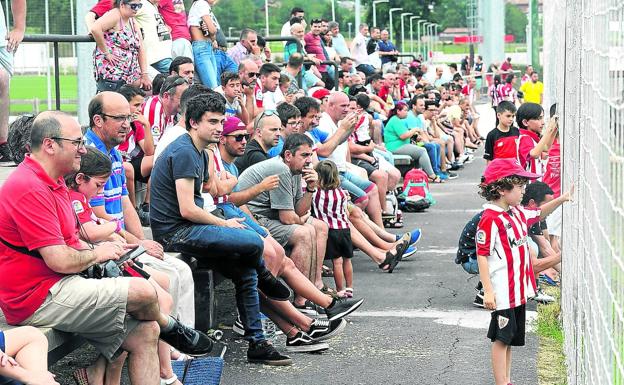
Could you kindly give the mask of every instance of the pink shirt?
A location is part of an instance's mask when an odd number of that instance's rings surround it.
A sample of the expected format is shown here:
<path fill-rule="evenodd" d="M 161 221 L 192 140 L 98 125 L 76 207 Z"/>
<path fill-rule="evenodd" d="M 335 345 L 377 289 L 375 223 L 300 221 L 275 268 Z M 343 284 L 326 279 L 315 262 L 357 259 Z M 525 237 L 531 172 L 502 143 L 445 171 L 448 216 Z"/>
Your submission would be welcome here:
<path fill-rule="evenodd" d="M 319 60 L 324 61 L 326 60 L 321 43 L 321 39 L 319 35 L 315 35 L 310 32 L 304 36 L 305 46 L 305 51 L 309 54 L 314 54 Z M 327 65 L 319 65 L 318 68 L 320 72 L 327 72 Z"/>
<path fill-rule="evenodd" d="M 165 22 L 171 29 L 172 39 L 175 40 L 181 38 L 191 41 L 190 33 L 187 24 L 187 17 L 183 0 L 159 0 L 158 9 Z"/>

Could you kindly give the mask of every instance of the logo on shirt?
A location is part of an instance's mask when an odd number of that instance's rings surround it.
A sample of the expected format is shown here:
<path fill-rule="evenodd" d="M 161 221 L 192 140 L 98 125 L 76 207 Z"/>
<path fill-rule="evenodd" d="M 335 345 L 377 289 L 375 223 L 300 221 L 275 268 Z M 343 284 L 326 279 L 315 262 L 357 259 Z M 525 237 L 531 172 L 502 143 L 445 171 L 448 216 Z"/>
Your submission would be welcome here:
<path fill-rule="evenodd" d="M 77 200 L 73 200 L 72 203 L 73 208 L 76 214 L 79 214 L 84 212 L 84 208 L 81 202 Z"/>
<path fill-rule="evenodd" d="M 486 242 L 486 234 L 484 230 L 478 230 L 476 234 L 476 240 L 478 244 L 485 244 Z"/>
<path fill-rule="evenodd" d="M 525 237 L 522 238 L 518 240 L 511 238 L 509 238 L 509 243 L 511 247 L 519 247 L 523 245 L 527 242 L 527 238 Z"/>
<path fill-rule="evenodd" d="M 500 315 L 498 317 L 498 323 L 499 329 L 503 329 L 508 325 L 509 321 L 509 319 Z"/>

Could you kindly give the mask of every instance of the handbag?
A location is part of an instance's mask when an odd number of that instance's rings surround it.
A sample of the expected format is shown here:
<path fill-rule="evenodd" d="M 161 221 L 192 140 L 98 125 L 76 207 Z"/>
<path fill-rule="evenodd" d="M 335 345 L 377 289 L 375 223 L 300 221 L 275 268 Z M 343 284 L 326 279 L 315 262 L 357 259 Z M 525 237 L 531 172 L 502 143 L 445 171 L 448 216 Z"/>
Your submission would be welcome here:
<path fill-rule="evenodd" d="M 224 362 L 224 355 L 227 349 L 227 345 L 224 344 L 221 354 L 216 357 L 200 357 L 184 361 L 172 361 L 171 363 L 173 371 L 184 385 L 219 385 L 221 380 Z"/>

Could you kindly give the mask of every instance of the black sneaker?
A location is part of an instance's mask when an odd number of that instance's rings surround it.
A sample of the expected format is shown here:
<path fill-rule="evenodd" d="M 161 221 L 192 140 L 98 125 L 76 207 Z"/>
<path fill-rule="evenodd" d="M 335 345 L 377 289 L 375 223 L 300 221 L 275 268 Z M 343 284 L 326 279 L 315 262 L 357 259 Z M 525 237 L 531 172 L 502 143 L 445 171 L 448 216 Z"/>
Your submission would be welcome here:
<path fill-rule="evenodd" d="M 314 319 L 307 334 L 311 337 L 316 341 L 321 341 L 332 338 L 338 334 L 343 331 L 346 326 L 347 321 L 341 318 L 333 321 L 326 320 L 320 319 Z"/>
<path fill-rule="evenodd" d="M 335 300 L 335 304 L 325 309 L 326 311 L 327 318 L 331 321 L 342 318 L 346 316 L 359 308 L 364 301 L 364 299 L 346 299 L 340 298 Z"/>
<path fill-rule="evenodd" d="M 308 353 L 325 351 L 325 350 L 329 349 L 329 345 L 323 342 L 319 342 L 303 331 L 299 331 L 294 337 L 288 337 L 286 343 L 286 351 L 291 352 L 296 352 L 301 353 L 306 352 Z"/>
<path fill-rule="evenodd" d="M 262 271 L 258 272 L 258 289 L 261 290 L 264 295 L 271 299 L 279 301 L 286 301 L 291 297 L 291 292 L 289 288 L 282 282 L 272 275 L 272 274 L 268 269 L 264 268 Z"/>
<path fill-rule="evenodd" d="M 323 308 L 321 308 L 315 304 L 308 300 L 307 299 L 303 305 L 297 305 L 295 304 L 294 306 L 297 310 L 303 314 L 308 316 L 315 317 L 319 315 L 320 314 L 319 310 Z"/>
<path fill-rule="evenodd" d="M 278 352 L 272 344 L 265 340 L 255 343 L 250 343 L 247 353 L 248 362 L 276 366 L 287 366 L 292 364 L 291 358 Z"/>
<path fill-rule="evenodd" d="M 477 307 L 484 308 L 484 304 L 483 293 L 481 290 L 476 296 L 473 302 L 473 305 Z"/>
<path fill-rule="evenodd" d="M 165 332 L 161 330 L 160 339 L 162 340 L 181 352 L 189 355 L 196 356 L 204 355 L 208 353 L 212 350 L 214 341 L 207 335 L 204 333 L 191 328 L 184 325 L 177 320 L 175 320 L 175 324 L 172 330 Z"/>
<path fill-rule="evenodd" d="M 13 167 L 17 165 L 13 162 L 13 161 L 10 153 L 8 143 L 2 143 L 4 144 L 0 144 L 0 166 L 9 167 Z"/>
<path fill-rule="evenodd" d="M 150 221 L 149 204 L 144 204 L 139 208 L 137 208 L 137 213 L 142 227 L 150 227 Z"/>
<path fill-rule="evenodd" d="M 483 286 L 481 281 L 480 280 L 476 286 L 475 285 L 475 290 L 476 292 L 481 293 L 483 289 Z"/>
<path fill-rule="evenodd" d="M 446 173 L 448 177 L 449 180 L 452 180 L 458 178 L 458 175 L 457 174 L 450 171 L 447 171 Z"/>

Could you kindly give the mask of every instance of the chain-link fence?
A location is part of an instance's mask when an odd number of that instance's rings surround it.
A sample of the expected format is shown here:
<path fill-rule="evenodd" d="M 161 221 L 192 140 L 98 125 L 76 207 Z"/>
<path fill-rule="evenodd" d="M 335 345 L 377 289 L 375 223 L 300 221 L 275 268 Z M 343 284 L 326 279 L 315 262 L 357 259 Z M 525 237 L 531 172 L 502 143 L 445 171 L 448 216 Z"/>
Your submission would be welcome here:
<path fill-rule="evenodd" d="M 620 0 L 550 0 L 544 2 L 544 55 L 546 88 L 545 103 L 557 102 L 562 119 L 562 182 L 566 190 L 573 181 L 576 185 L 576 202 L 564 208 L 562 237 L 563 255 L 562 309 L 569 384 L 624 385 L 624 111 L 624 3 Z"/>

